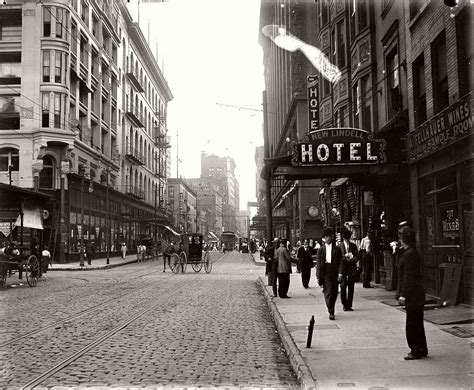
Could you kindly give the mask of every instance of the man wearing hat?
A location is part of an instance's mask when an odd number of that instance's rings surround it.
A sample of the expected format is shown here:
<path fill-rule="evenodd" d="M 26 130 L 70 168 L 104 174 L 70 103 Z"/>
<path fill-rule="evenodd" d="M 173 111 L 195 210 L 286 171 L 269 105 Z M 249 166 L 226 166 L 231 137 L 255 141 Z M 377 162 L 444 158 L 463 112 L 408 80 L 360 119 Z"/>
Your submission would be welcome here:
<path fill-rule="evenodd" d="M 317 254 L 317 259 L 316 274 L 319 286 L 323 287 L 323 292 L 328 310 L 330 320 L 335 320 L 335 304 L 338 293 L 338 283 L 342 281 L 343 266 L 341 249 L 333 242 L 334 238 L 334 231 L 331 227 L 323 229 L 323 239 L 324 243 L 318 251 Z"/>
<path fill-rule="evenodd" d="M 357 247 L 354 243 L 350 242 L 349 240 L 353 233 L 349 229 L 345 229 L 342 233 L 343 240 L 340 245 L 342 253 L 343 274 L 341 286 L 341 301 L 344 311 L 353 311 L 352 305 L 354 293 L 354 287 L 356 279 L 357 271 L 358 252 Z"/>
<path fill-rule="evenodd" d="M 286 242 L 281 239 L 279 248 L 275 252 L 272 269 L 273 281 L 272 287 L 274 296 L 276 297 L 277 293 L 280 298 L 286 299 L 290 298 L 287 294 L 289 289 L 290 281 L 290 274 L 292 273 L 291 264 L 291 260 L 289 251 L 286 246 Z"/>

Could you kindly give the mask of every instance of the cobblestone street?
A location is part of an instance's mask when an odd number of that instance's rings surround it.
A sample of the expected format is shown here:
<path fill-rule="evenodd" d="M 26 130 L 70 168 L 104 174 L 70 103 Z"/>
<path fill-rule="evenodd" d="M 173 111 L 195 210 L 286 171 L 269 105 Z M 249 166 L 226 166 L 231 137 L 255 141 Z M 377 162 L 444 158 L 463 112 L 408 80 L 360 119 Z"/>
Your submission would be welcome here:
<path fill-rule="evenodd" d="M 128 265 L 112 269 L 83 272 L 49 272 L 36 288 L 29 288 L 26 283 L 20 286 L 13 275 L 9 280 L 9 288 L 0 291 L 2 305 L 0 355 L 3 383 L 11 387 L 35 386 L 100 387 L 212 387 L 297 388 L 298 384 L 284 351 L 262 294 L 256 282 L 259 269 L 248 255 L 232 252 L 226 254 L 212 253 L 213 268 L 211 273 L 195 273 L 189 265 L 185 274 L 163 273 L 162 260 Z"/>

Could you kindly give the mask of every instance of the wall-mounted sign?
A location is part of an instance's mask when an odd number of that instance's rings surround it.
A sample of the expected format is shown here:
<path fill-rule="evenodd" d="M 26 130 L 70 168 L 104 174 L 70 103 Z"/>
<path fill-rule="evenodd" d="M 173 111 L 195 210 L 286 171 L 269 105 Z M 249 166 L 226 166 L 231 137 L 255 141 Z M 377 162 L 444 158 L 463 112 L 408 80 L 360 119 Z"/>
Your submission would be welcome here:
<path fill-rule="evenodd" d="M 444 110 L 408 134 L 407 140 L 408 146 L 408 160 L 415 161 L 452 143 L 472 133 L 472 124 L 471 93 L 461 99 Z"/>
<path fill-rule="evenodd" d="M 309 132 L 305 137 L 304 142 L 293 144 L 294 150 L 292 160 L 292 165 L 299 166 L 338 165 L 353 165 L 382 164 L 387 162 L 387 158 L 385 153 L 386 143 L 385 139 L 374 139 L 373 134 L 363 129 L 345 128 L 327 128 Z"/>
<path fill-rule="evenodd" d="M 309 119 L 309 131 L 319 130 L 319 80 L 318 76 L 307 76 L 308 85 L 307 92 L 308 109 Z"/>

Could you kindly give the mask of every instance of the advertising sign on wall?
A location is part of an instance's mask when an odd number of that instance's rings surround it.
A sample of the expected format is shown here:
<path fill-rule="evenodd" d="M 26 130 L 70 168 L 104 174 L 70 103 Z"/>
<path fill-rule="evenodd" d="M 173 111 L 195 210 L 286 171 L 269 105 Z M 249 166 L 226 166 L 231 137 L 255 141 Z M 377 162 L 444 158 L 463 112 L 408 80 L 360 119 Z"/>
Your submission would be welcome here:
<path fill-rule="evenodd" d="M 462 138 L 472 133 L 472 108 L 471 93 L 461 99 L 444 110 L 440 113 L 424 123 L 413 131 L 409 133 L 407 138 L 408 148 L 408 157 L 410 162 L 413 162 L 444 147 L 449 145 Z"/>

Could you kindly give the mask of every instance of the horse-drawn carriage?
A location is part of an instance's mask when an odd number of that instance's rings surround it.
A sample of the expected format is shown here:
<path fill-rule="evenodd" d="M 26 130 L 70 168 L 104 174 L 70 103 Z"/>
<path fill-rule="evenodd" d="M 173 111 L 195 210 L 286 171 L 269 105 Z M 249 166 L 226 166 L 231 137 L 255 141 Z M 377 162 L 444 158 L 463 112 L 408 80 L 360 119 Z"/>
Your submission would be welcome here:
<path fill-rule="evenodd" d="M 179 246 L 175 252 L 170 254 L 170 267 L 173 273 L 186 272 L 187 264 L 190 264 L 192 268 L 195 272 L 200 272 L 203 266 L 206 273 L 210 273 L 212 269 L 212 265 L 209 251 L 205 250 L 205 245 L 202 234 L 196 233 L 184 233 L 180 235 Z"/>
<path fill-rule="evenodd" d="M 40 277 L 40 263 L 36 255 L 32 254 L 29 247 L 23 247 L 9 246 L 5 249 L 5 253 L 0 253 L 0 287 L 5 287 L 8 275 L 18 271 L 20 281 L 22 278 L 22 274 L 25 273 L 27 282 L 30 287 L 33 287 L 37 285 L 38 278 Z"/>

